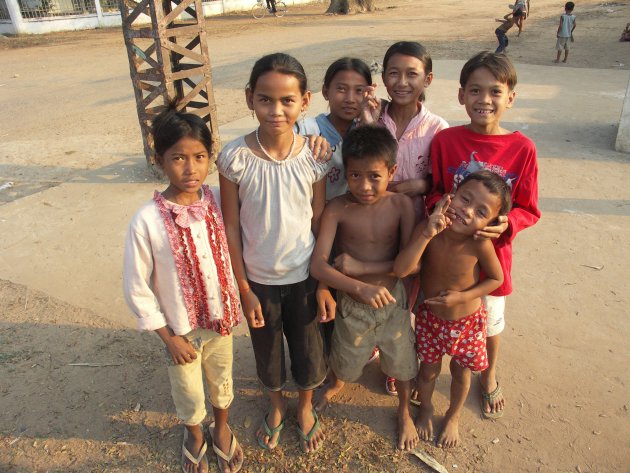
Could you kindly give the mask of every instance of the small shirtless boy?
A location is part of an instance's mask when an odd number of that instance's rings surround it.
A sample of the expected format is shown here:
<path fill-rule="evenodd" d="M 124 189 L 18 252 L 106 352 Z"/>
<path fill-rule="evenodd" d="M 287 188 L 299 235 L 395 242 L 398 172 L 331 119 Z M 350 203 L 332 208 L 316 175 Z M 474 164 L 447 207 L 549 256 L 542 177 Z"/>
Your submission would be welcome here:
<path fill-rule="evenodd" d="M 331 371 L 329 384 L 314 407 L 322 409 L 342 388 L 346 382 L 352 382 L 359 378 L 375 346 L 379 346 L 381 366 L 384 373 L 395 378 L 399 398 L 398 419 L 398 449 L 411 450 L 418 444 L 419 437 L 409 411 L 411 383 L 419 370 L 414 347 L 414 333 L 411 327 L 405 291 L 402 282 L 392 274 L 393 263 L 398 253 L 408 242 L 414 226 L 414 210 L 412 201 L 408 196 L 387 191 L 387 187 L 396 170 L 397 142 L 385 127 L 363 126 L 351 130 L 343 141 L 342 154 L 349 192 L 330 201 L 322 214 L 317 242 L 311 259 L 311 274 L 323 283 L 337 290 L 337 310 L 329 360 Z M 328 262 L 334 244 L 338 255 L 333 267 Z M 352 272 L 345 266 L 349 259 L 355 263 Z"/>
<path fill-rule="evenodd" d="M 454 195 L 445 195 L 436 206 L 430 217 L 415 228 L 410 243 L 395 259 L 394 272 L 400 278 L 415 271 L 420 263 L 420 278 L 425 300 L 416 313 L 416 350 L 421 363 L 417 386 L 420 409 L 416 424 L 420 438 L 429 441 L 433 440 L 433 411 L 432 396 L 437 378 L 441 370 L 442 357 L 445 353 L 451 356 L 450 369 L 452 376 L 450 405 L 445 415 L 444 424 L 437 440 L 437 446 L 447 448 L 459 445 L 459 418 L 470 387 L 471 371 L 484 371 L 488 366 L 486 347 L 486 314 L 481 298 L 499 287 L 503 281 L 503 273 L 491 240 L 474 240 L 475 232 L 489 225 L 501 215 L 507 215 L 511 205 L 510 188 L 501 177 L 487 170 L 471 173 L 459 185 Z M 484 272 L 485 278 L 480 278 L 480 272 Z"/>

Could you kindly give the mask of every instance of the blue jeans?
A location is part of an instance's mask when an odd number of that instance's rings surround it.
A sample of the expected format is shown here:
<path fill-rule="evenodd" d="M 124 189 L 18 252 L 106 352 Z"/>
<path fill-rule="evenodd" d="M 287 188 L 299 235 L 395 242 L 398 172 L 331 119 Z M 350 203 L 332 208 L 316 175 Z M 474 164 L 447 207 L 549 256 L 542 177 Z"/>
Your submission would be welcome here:
<path fill-rule="evenodd" d="M 499 45 L 495 51 L 495 53 L 502 53 L 507 47 L 509 42 L 505 32 L 498 28 L 495 31 L 499 44 Z"/>

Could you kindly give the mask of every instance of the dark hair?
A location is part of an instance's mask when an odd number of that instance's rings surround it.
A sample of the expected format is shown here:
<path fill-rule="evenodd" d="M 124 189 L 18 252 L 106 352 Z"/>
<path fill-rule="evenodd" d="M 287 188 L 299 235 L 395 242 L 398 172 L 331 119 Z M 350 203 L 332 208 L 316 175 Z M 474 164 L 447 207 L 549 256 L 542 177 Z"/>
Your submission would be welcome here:
<path fill-rule="evenodd" d="M 465 184 L 471 181 L 477 181 L 482 183 L 490 193 L 499 197 L 500 203 L 499 215 L 506 215 L 511 209 L 512 205 L 511 188 L 503 178 L 494 172 L 487 170 L 480 170 L 467 175 L 458 185 L 457 190 L 461 189 Z"/>
<path fill-rule="evenodd" d="M 385 74 L 387 67 L 389 61 L 393 55 L 398 54 L 415 57 L 420 60 L 423 65 L 426 76 L 427 75 L 432 72 L 432 60 L 430 55 L 424 46 L 417 42 L 407 41 L 400 41 L 390 46 L 386 52 L 383 61 L 383 74 Z M 426 98 L 424 92 L 420 96 L 419 100 L 423 103 Z"/>
<path fill-rule="evenodd" d="M 200 141 L 205 146 L 210 156 L 212 151 L 212 136 L 208 127 L 202 118 L 191 113 L 176 111 L 173 104 L 153 119 L 151 131 L 153 139 L 156 156 L 156 161 L 161 165 L 161 158 L 164 153 L 181 139 L 187 137 Z"/>
<path fill-rule="evenodd" d="M 348 57 L 343 57 L 333 62 L 328 68 L 325 74 L 323 83 L 324 87 L 329 87 L 336 74 L 343 71 L 354 71 L 363 77 L 366 81 L 368 85 L 372 85 L 372 78 L 370 68 L 365 62 L 360 59 Z"/>
<path fill-rule="evenodd" d="M 396 158 L 398 146 L 397 141 L 386 128 L 374 125 L 362 125 L 350 130 L 343 141 L 342 148 L 342 158 L 345 169 L 349 159 L 368 159 L 372 158 L 381 159 L 386 162 L 388 169 L 391 169 L 396 163 Z"/>
<path fill-rule="evenodd" d="M 299 61 L 290 55 L 283 53 L 274 53 L 264 56 L 257 60 L 252 69 L 247 87 L 252 91 L 254 91 L 257 81 L 265 73 L 274 71 L 283 74 L 293 76 L 299 81 L 299 87 L 302 94 L 305 94 L 307 90 L 307 78 L 303 67 Z"/>
<path fill-rule="evenodd" d="M 572 11 L 573 10 L 575 6 L 574 2 L 570 1 L 565 4 L 565 10 L 570 11 Z"/>
<path fill-rule="evenodd" d="M 480 68 L 484 67 L 490 71 L 499 82 L 507 84 L 509 90 L 513 90 L 517 83 L 517 78 L 516 71 L 510 59 L 505 54 L 499 53 L 499 54 L 488 51 L 482 51 L 468 60 L 463 67 L 460 74 L 460 87 L 465 88 L 468 81 L 473 72 Z"/>

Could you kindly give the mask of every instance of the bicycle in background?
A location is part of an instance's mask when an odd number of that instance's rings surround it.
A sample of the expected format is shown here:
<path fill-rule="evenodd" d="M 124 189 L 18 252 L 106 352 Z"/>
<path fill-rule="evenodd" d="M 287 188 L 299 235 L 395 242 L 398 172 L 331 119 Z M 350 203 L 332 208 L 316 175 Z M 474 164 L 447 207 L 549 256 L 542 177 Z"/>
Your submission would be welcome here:
<path fill-rule="evenodd" d="M 287 13 L 287 8 L 284 2 L 276 0 L 275 5 L 276 12 L 274 14 L 271 9 L 266 6 L 265 0 L 257 0 L 257 3 L 253 6 L 251 11 L 252 15 L 255 19 L 260 19 L 266 16 L 266 13 L 273 14 L 277 17 L 282 17 Z"/>

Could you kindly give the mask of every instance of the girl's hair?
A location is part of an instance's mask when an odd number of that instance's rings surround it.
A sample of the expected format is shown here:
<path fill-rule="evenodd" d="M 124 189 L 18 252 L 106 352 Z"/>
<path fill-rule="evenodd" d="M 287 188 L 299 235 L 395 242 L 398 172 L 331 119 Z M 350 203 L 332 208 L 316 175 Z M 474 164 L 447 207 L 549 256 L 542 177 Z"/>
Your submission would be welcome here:
<path fill-rule="evenodd" d="M 329 87 L 336 74 L 343 71 L 354 71 L 363 77 L 366 81 L 368 85 L 372 85 L 372 78 L 369 66 L 363 61 L 361 59 L 348 57 L 343 57 L 333 62 L 328 68 L 324 77 L 324 87 Z"/>
<path fill-rule="evenodd" d="M 421 61 L 426 75 L 432 72 L 432 60 L 430 55 L 424 46 L 417 42 L 407 41 L 402 41 L 395 43 L 386 51 L 383 61 L 383 73 L 385 73 L 389 61 L 393 55 L 398 54 L 414 57 Z M 419 99 L 423 103 L 425 99 L 425 93 L 423 92 Z"/>
<path fill-rule="evenodd" d="M 205 147 L 210 155 L 212 148 L 212 137 L 209 129 L 201 117 L 190 113 L 175 111 L 175 104 L 170 104 L 167 109 L 162 112 L 153 119 L 151 132 L 153 137 L 157 163 L 161 164 L 162 155 L 172 146 L 176 144 L 179 140 L 185 137 L 200 141 Z"/>
<path fill-rule="evenodd" d="M 307 78 L 303 67 L 299 61 L 290 55 L 283 53 L 274 53 L 264 56 L 256 61 L 251 72 L 247 87 L 252 91 L 255 89 L 257 81 L 265 73 L 274 71 L 282 74 L 294 76 L 299 82 L 299 87 L 302 94 L 305 94 L 307 90 Z"/>

